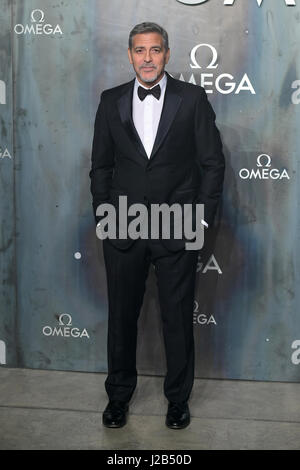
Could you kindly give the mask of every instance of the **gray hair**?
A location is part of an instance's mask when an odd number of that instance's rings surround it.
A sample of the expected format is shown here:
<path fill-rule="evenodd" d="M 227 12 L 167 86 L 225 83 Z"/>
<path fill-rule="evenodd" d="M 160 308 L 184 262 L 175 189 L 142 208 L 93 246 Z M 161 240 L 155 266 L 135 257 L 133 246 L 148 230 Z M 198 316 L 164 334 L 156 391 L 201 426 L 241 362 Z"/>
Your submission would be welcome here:
<path fill-rule="evenodd" d="M 160 34 L 162 37 L 165 51 L 169 50 L 168 34 L 164 28 L 157 24 L 152 22 L 144 22 L 135 26 L 131 31 L 129 37 L 129 48 L 132 49 L 132 37 L 138 34 L 142 34 L 154 32 Z"/>

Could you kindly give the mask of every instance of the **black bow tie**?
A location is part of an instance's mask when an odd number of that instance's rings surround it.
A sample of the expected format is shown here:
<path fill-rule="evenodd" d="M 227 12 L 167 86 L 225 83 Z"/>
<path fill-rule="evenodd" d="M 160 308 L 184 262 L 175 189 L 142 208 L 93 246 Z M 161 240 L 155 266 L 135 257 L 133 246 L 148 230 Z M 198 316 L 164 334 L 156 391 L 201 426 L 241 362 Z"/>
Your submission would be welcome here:
<path fill-rule="evenodd" d="M 138 88 L 138 95 L 141 101 L 143 101 L 144 100 L 146 96 L 152 94 L 158 101 L 159 99 L 161 94 L 161 90 L 160 85 L 156 85 L 154 88 L 150 89 L 146 89 L 140 86 Z"/>

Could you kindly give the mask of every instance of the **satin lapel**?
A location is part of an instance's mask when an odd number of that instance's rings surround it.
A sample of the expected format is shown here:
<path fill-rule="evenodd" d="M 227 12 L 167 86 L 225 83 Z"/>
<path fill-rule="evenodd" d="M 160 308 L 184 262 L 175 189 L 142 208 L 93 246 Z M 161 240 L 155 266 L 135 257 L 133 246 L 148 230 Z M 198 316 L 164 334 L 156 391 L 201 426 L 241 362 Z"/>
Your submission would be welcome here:
<path fill-rule="evenodd" d="M 133 122 L 132 115 L 132 99 L 133 95 L 134 79 L 129 85 L 125 93 L 119 98 L 117 102 L 120 116 L 123 124 L 130 138 L 139 151 L 147 161 L 149 161 L 143 145 L 137 132 Z"/>
<path fill-rule="evenodd" d="M 169 130 L 182 101 L 182 98 L 176 86 L 176 82 L 167 73 L 167 85 L 164 99 L 164 103 L 160 120 L 155 140 L 150 158 L 150 160 L 152 159 L 158 150 L 166 136 Z"/>

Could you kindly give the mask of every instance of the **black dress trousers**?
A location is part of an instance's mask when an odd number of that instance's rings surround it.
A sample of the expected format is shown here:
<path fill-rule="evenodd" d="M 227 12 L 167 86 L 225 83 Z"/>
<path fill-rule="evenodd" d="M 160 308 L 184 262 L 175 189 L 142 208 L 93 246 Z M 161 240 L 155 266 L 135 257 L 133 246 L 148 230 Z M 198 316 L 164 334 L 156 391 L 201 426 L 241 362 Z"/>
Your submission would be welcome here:
<path fill-rule="evenodd" d="M 166 398 L 170 401 L 184 401 L 188 400 L 194 382 L 194 364 L 195 360 L 193 328 L 193 309 L 198 251 L 184 249 L 176 252 L 172 252 L 166 249 L 160 240 L 138 239 L 127 250 L 121 250 L 112 245 L 106 238 L 103 242 L 103 249 L 107 279 L 109 312 L 108 321 L 108 340 L 107 344 L 108 364 L 108 375 L 105 382 L 105 387 L 110 400 L 120 400 L 129 402 L 137 384 L 136 354 L 137 338 L 137 324 L 140 311 L 142 306 L 146 282 L 151 262 L 155 267 L 163 329 L 163 334 L 167 365 L 167 372 L 164 382 L 164 391 Z"/>

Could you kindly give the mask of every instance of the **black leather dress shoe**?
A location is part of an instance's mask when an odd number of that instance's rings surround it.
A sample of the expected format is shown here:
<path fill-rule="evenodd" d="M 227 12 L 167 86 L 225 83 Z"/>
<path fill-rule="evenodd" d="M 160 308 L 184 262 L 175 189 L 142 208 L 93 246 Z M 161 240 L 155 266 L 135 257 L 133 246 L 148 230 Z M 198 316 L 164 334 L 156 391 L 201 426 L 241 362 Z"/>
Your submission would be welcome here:
<path fill-rule="evenodd" d="M 126 424 L 126 415 L 128 411 L 129 407 L 127 402 L 112 400 L 108 404 L 103 413 L 102 420 L 104 426 L 111 428 L 120 428 Z"/>
<path fill-rule="evenodd" d="M 190 422 L 190 415 L 189 408 L 187 402 L 169 402 L 167 415 L 166 416 L 166 424 L 168 428 L 175 429 L 180 429 L 184 428 L 188 426 Z"/>

